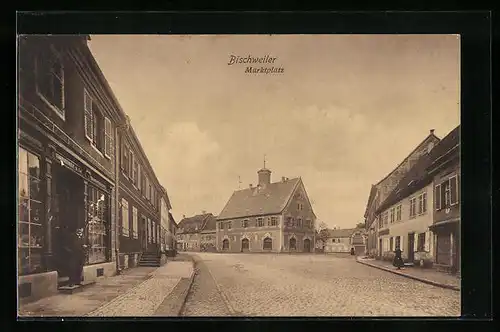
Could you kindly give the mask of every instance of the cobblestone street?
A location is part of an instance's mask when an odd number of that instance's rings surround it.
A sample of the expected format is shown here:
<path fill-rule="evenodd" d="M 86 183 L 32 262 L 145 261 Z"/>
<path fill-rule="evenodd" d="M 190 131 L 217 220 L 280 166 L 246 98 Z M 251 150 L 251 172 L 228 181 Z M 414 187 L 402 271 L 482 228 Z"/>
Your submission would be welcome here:
<path fill-rule="evenodd" d="M 460 292 L 430 285 L 357 263 L 352 256 L 316 255 L 231 254 L 197 253 L 195 257 L 204 262 L 198 264 L 198 273 L 183 311 L 184 316 L 230 315 L 241 316 L 460 316 Z"/>

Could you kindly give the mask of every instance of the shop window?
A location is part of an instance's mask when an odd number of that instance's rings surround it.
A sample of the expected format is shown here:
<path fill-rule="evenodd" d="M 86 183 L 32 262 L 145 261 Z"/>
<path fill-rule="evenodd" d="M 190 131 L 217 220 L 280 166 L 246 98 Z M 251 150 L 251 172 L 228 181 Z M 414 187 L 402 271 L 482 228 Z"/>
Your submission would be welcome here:
<path fill-rule="evenodd" d="M 18 239 L 18 263 L 19 275 L 42 272 L 42 258 L 44 238 L 42 215 L 43 204 L 42 199 L 42 194 L 40 188 L 40 159 L 35 155 L 21 148 L 20 147 L 19 152 L 18 172 L 19 176 L 19 206 Z"/>
<path fill-rule="evenodd" d="M 92 264 L 106 262 L 107 258 L 107 238 L 108 230 L 107 232 L 108 225 L 106 209 L 106 205 L 108 201 L 107 194 L 99 189 L 90 186 L 88 189 L 88 195 L 87 199 L 89 204 L 88 209 L 87 233 L 89 249 L 88 250 L 87 263 Z"/>

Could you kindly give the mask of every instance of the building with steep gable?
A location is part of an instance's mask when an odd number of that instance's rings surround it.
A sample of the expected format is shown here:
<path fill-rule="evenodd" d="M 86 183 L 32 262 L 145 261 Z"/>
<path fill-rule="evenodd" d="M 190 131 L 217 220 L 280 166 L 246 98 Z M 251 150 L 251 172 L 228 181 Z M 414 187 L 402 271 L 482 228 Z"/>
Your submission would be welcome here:
<path fill-rule="evenodd" d="M 291 179 L 284 177 L 278 182 L 271 183 L 271 171 L 265 167 L 258 171 L 258 182 L 257 186 L 250 185 L 247 189 L 239 190 L 234 192 L 217 218 L 217 247 L 218 251 L 239 252 L 310 252 L 314 251 L 316 218 L 301 177 Z"/>

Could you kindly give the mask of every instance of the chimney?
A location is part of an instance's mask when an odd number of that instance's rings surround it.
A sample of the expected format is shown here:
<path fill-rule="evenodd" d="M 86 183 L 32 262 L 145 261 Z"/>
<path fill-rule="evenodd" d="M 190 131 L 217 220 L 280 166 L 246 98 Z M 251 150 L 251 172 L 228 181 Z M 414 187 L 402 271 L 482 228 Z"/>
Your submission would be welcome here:
<path fill-rule="evenodd" d="M 282 177 L 282 182 L 286 182 L 287 180 L 287 178 L 286 177 Z"/>
<path fill-rule="evenodd" d="M 253 188 L 253 184 L 249 184 L 249 188 Z"/>
<path fill-rule="evenodd" d="M 258 171 L 258 182 L 260 186 L 264 187 L 269 184 L 271 183 L 271 171 L 268 169 L 264 168 Z"/>
<path fill-rule="evenodd" d="M 182 217 L 184 220 L 186 218 L 185 214 L 183 214 Z"/>
<path fill-rule="evenodd" d="M 206 210 L 202 210 L 202 214 L 206 214 Z"/>
<path fill-rule="evenodd" d="M 430 134 L 433 135 L 435 130 L 434 129 L 430 129 Z"/>

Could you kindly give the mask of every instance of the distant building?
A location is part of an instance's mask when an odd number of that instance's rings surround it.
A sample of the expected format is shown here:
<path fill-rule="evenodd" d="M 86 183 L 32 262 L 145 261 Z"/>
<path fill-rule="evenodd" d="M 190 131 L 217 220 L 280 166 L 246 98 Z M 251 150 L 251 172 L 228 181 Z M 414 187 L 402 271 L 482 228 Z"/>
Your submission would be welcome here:
<path fill-rule="evenodd" d="M 256 252 L 313 252 L 315 240 L 315 224 L 316 218 L 301 178 L 290 179 L 283 177 L 281 181 L 271 183 L 271 173 L 269 169 L 264 168 L 258 171 L 258 186 L 251 185 L 246 189 L 235 191 L 217 218 L 217 247 L 218 251 L 241 252 L 245 251 Z"/>
<path fill-rule="evenodd" d="M 365 252 L 365 247 L 364 230 L 357 228 L 350 229 L 328 229 L 327 232 L 328 236 L 322 240 L 318 238 L 316 248 L 323 248 L 324 253 L 350 253 L 352 249 L 356 255 L 363 255 Z"/>
<path fill-rule="evenodd" d="M 207 232 L 203 233 L 203 239 L 207 239 L 207 236 L 214 235 L 215 231 L 215 216 L 211 213 L 204 213 L 190 217 L 183 216 L 183 219 L 179 222 L 176 235 L 177 245 L 177 250 L 182 251 L 201 251 L 202 248 L 202 231 L 206 230 Z M 205 246 L 207 241 L 203 241 Z M 215 237 L 212 242 L 215 243 Z"/>

